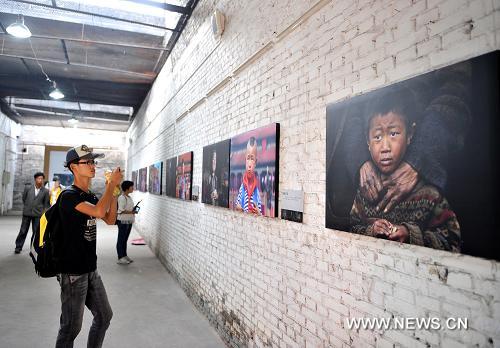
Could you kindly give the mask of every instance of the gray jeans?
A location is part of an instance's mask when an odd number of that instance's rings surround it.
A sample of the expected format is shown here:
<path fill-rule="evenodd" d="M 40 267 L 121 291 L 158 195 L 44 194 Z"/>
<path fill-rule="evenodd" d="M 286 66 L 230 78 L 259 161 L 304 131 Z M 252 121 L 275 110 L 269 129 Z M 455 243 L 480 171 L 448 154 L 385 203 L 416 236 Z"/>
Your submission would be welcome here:
<path fill-rule="evenodd" d="M 61 307 L 62 311 L 60 319 L 60 327 L 56 343 L 56 348 L 71 348 L 75 339 L 81 330 L 83 318 L 84 308 L 86 306 L 90 309 L 94 317 L 88 338 L 87 347 L 102 347 L 105 334 L 113 314 L 100 276 L 96 270 L 95 272 L 87 273 L 80 275 L 74 275 L 62 274 L 57 277 L 61 287 Z"/>

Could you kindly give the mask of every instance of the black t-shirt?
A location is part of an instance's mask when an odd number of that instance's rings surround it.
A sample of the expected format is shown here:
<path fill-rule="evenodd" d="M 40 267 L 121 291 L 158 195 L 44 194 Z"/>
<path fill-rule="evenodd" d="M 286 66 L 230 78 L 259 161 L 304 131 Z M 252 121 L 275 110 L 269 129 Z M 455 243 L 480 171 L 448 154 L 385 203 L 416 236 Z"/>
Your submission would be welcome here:
<path fill-rule="evenodd" d="M 61 192 L 60 209 L 63 237 L 61 263 L 61 273 L 74 274 L 76 275 L 95 271 L 97 266 L 96 243 L 96 218 L 82 213 L 76 210 L 75 207 L 82 202 L 86 201 L 95 205 L 98 201 L 97 197 L 91 192 L 85 192 L 73 185 L 71 187 Z"/>

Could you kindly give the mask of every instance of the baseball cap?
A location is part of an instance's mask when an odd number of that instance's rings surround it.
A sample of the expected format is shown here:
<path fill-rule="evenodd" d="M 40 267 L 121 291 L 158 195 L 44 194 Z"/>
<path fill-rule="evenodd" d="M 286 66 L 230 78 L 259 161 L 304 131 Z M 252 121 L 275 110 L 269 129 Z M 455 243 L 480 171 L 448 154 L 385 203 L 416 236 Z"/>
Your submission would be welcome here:
<path fill-rule="evenodd" d="M 65 166 L 68 168 L 69 164 L 81 159 L 88 159 L 103 158 L 105 154 L 99 153 L 94 153 L 92 148 L 89 147 L 85 145 L 80 145 L 82 146 L 75 147 L 71 149 L 67 152 L 66 157 Z"/>

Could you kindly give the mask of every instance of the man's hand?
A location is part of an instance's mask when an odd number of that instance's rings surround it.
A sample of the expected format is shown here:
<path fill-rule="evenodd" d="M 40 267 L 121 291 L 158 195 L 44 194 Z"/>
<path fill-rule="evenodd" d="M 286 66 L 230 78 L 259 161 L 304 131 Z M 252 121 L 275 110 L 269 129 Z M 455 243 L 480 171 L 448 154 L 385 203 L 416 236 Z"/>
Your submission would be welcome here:
<path fill-rule="evenodd" d="M 122 174 L 120 167 L 116 167 L 112 172 L 109 179 L 109 183 L 114 187 L 120 184 L 122 180 L 123 175 Z"/>
<path fill-rule="evenodd" d="M 394 225 L 393 231 L 388 237 L 389 239 L 394 241 L 398 241 L 401 243 L 407 242 L 409 238 L 409 232 L 407 228 L 405 226 L 401 225 Z"/>
<path fill-rule="evenodd" d="M 381 179 L 371 161 L 366 161 L 360 169 L 360 190 L 362 195 L 371 202 L 377 202 L 378 198 L 383 187 Z"/>
<path fill-rule="evenodd" d="M 383 187 L 388 189 L 385 195 L 377 206 L 377 210 L 386 213 L 388 212 L 412 191 L 418 180 L 418 174 L 407 162 L 402 162 L 398 168 L 385 180 L 382 183 Z"/>
<path fill-rule="evenodd" d="M 388 237 L 391 233 L 393 225 L 388 221 L 384 219 L 377 219 L 372 225 L 372 233 L 374 237 Z"/>

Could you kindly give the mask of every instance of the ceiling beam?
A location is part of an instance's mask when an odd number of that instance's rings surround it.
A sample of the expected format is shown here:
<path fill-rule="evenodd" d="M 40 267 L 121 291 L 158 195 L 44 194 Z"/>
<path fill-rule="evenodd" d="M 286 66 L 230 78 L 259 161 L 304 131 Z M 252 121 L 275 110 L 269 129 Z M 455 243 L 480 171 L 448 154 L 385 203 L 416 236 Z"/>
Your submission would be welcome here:
<path fill-rule="evenodd" d="M 63 101 L 57 100 L 45 100 L 31 99 L 11 97 L 11 103 L 17 105 L 29 106 L 42 107 L 62 109 L 71 110 L 76 110 L 88 112 L 99 112 L 106 113 L 119 114 L 128 116 L 132 113 L 133 109 L 132 107 L 128 107 L 111 105 L 96 104 L 82 103 Z"/>
<path fill-rule="evenodd" d="M 175 45 L 179 38 L 184 28 L 187 24 L 187 22 L 190 18 L 195 7 L 196 7 L 199 0 L 189 0 L 186 7 L 189 11 L 181 16 L 178 22 L 174 32 L 172 34 L 166 46 L 168 50 L 166 54 L 164 53 L 159 56 L 154 67 L 153 71 L 159 73 L 165 62 L 168 58 Z"/>
<path fill-rule="evenodd" d="M 141 22 L 120 18 L 92 12 L 78 10 L 65 8 L 31 1 L 23 0 L 9 0 L 14 2 L 37 6 L 51 9 L 80 14 L 92 16 L 117 21 L 149 27 L 159 29 L 170 31 L 176 31 L 176 29 L 166 27 L 148 23 Z"/>
<path fill-rule="evenodd" d="M 70 61 L 66 45 L 65 41 L 61 39 L 60 41 L 61 41 L 63 49 L 67 64 L 70 65 Z"/>
<path fill-rule="evenodd" d="M 0 111 L 13 121 L 17 123 L 21 123 L 22 125 L 21 119 L 20 121 L 21 116 L 18 112 L 12 109 L 11 107 L 4 99 L 0 98 Z"/>
<path fill-rule="evenodd" d="M 83 121 L 88 119 L 95 120 L 112 122 L 121 123 L 129 123 L 128 119 L 120 118 L 113 116 L 100 116 L 96 115 L 90 116 L 86 116 L 81 114 L 75 115 L 77 114 L 59 112 L 43 110 L 16 106 L 12 106 L 13 109 L 23 112 L 27 113 L 26 116 L 21 115 L 21 117 L 31 117 L 35 115 L 35 114 L 44 115 L 48 117 L 53 116 L 59 116 L 67 118 L 75 118 Z"/>
<path fill-rule="evenodd" d="M 151 82 L 154 78 L 154 74 L 142 73 L 130 71 L 119 69 L 105 67 L 93 65 L 80 63 L 74 63 L 74 62 L 70 64 L 66 61 L 55 60 L 42 58 L 37 58 L 17 55 L 13 55 L 0 53 L 0 56 L 4 56 L 6 57 L 24 59 L 51 63 L 68 65 L 73 66 L 86 67 L 95 69 L 99 69 L 109 71 L 130 75 L 142 77 L 146 78 Z"/>
<path fill-rule="evenodd" d="M 95 44 L 115 46 L 135 48 L 142 49 L 151 50 L 164 51 L 168 51 L 169 49 L 162 47 L 149 46 L 132 44 L 124 43 L 120 43 L 104 41 L 100 41 L 85 39 L 72 38 L 68 37 L 60 36 L 32 35 L 31 38 L 43 39 L 56 40 L 62 40 L 82 43 L 85 44 Z M 8 34 L 0 31 L 0 35 L 10 35 Z"/>
<path fill-rule="evenodd" d="M 162 9 L 166 10 L 170 12 L 174 12 L 184 14 L 188 14 L 190 10 L 189 8 L 170 4 L 166 3 L 160 3 L 155 1 L 147 0 L 123 0 L 129 2 L 141 4 L 148 6 Z"/>

